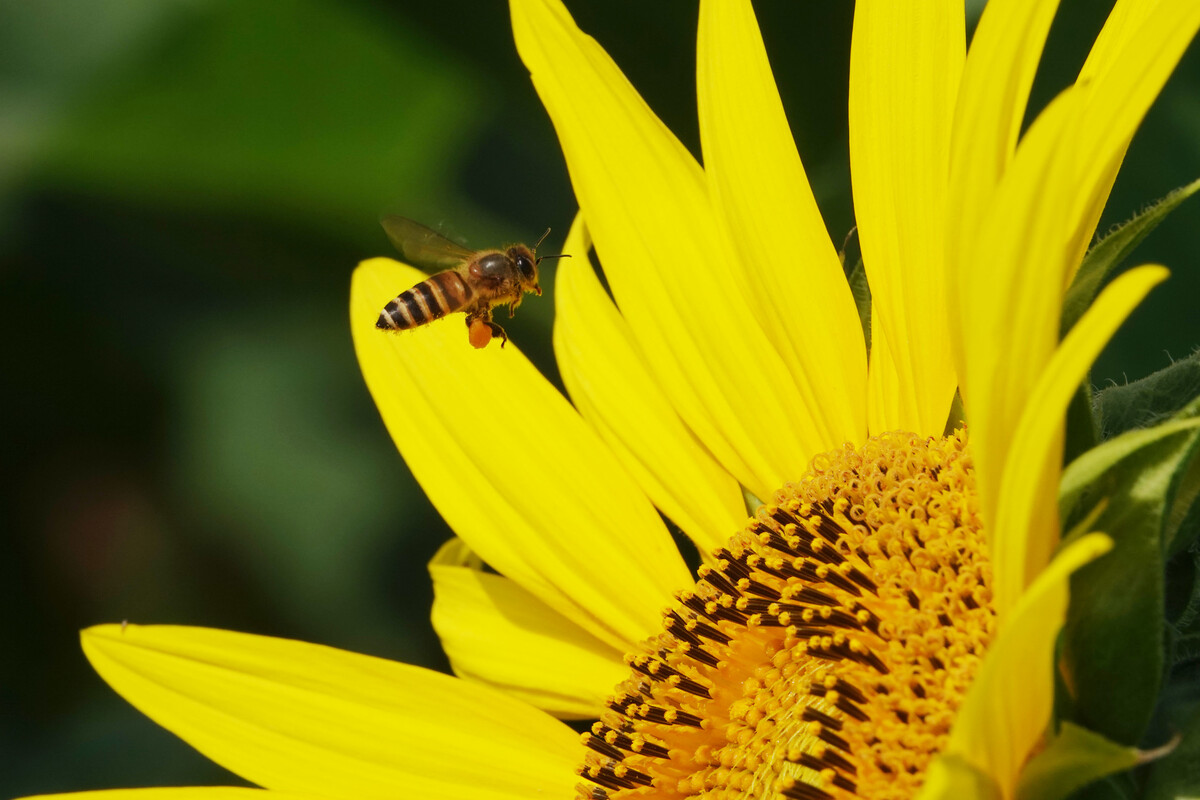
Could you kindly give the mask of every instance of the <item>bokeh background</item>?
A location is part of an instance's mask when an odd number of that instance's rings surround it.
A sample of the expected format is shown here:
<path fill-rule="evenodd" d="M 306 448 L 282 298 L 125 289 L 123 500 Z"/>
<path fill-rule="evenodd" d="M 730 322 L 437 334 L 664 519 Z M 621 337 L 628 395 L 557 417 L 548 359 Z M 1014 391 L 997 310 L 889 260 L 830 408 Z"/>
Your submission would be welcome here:
<path fill-rule="evenodd" d="M 0 795 L 126 786 L 239 783 L 129 708 L 94 675 L 78 650 L 77 629 L 101 621 L 169 622 L 220 627 L 316 641 L 445 670 L 428 618 L 431 595 L 424 564 L 449 534 L 390 443 L 358 373 L 346 324 L 349 276 L 358 259 L 392 252 L 376 221 L 383 211 L 399 212 L 447 230 L 475 247 L 535 238 L 550 225 L 552 250 L 565 233 L 576 207 L 552 129 L 515 54 L 503 1 L 261 0 L 0 0 L 0 347 L 3 375 L 4 479 L 0 487 Z M 840 242 L 851 226 L 845 104 L 852 4 L 758 1 L 757 8 L 794 132 L 832 236 Z M 568 0 L 580 24 L 601 41 L 668 124 L 698 153 L 694 83 L 695 2 Z M 1137 312 L 1095 368 L 1094 384 L 1137 379 L 1200 345 L 1200 201 L 1192 200 L 1155 232 L 1136 257 L 1169 264 L 1176 276 Z M 1102 230 L 1200 173 L 1200 49 L 1193 46 L 1133 143 Z M 1063 2 L 1034 94 L 1039 107 L 1076 72 L 1111 2 Z M 527 303 L 507 330 L 555 381 L 550 345 L 553 278 L 544 301 Z"/>

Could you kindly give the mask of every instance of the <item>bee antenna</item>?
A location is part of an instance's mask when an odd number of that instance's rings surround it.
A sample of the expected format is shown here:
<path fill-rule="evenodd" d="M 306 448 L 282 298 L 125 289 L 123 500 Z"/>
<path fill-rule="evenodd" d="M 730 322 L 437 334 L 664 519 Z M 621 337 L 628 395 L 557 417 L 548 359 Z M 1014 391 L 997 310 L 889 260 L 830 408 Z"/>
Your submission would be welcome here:
<path fill-rule="evenodd" d="M 535 263 L 540 265 L 540 261 L 544 259 L 555 259 L 567 257 L 571 257 L 571 254 L 557 254 L 551 255 L 540 256 L 536 258 Z"/>
<path fill-rule="evenodd" d="M 535 244 L 532 249 L 536 252 L 536 250 L 548 236 L 552 229 L 547 228 L 545 232 L 539 239 Z"/>

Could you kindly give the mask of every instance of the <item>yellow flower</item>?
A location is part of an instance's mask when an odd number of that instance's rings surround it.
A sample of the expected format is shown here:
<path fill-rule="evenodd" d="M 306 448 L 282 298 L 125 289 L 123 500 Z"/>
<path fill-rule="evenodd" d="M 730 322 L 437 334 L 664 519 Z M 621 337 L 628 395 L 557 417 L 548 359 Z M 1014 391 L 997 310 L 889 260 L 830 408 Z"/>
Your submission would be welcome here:
<path fill-rule="evenodd" d="M 444 322 L 395 337 L 374 329 L 380 307 L 421 275 L 387 258 L 364 262 L 354 275 L 350 319 L 362 370 L 388 428 L 430 498 L 458 534 L 431 566 L 437 594 L 433 618 L 460 679 L 313 645 L 204 629 L 101 626 L 84 632 L 84 650 L 103 678 L 144 712 L 225 767 L 273 793 L 309 797 L 570 797 L 584 772 L 592 798 L 697 790 L 768 797 L 907 796 L 962 797 L 963 764 L 1009 798 L 1050 717 L 1053 641 L 1065 615 L 1068 575 L 1110 546 L 1100 533 L 1058 548 L 1057 501 L 1065 406 L 1106 339 L 1166 270 L 1144 265 L 1114 280 L 1061 343 L 1058 313 L 1135 129 L 1200 24 L 1194 0 L 1119 1 L 1079 76 L 1019 137 L 1030 85 L 1056 4 L 1034 0 L 991 0 L 966 53 L 962 0 L 910 4 L 863 0 L 856 7 L 850 81 L 851 162 L 857 224 L 872 296 L 870 360 L 854 302 L 790 135 L 753 13 L 747 0 L 701 0 L 698 89 L 704 168 L 656 118 L 605 53 L 554 0 L 511 0 L 516 44 L 558 133 L 581 210 L 559 266 L 554 347 L 573 406 L 512 345 L 474 351 L 458 325 Z M 710 555 L 694 583 L 659 511 Z M 143 789 L 152 795 L 250 796 L 251 788 Z M 957 386 L 971 432 L 942 437 Z M 605 717 L 581 746 L 577 734 L 545 712 L 568 718 Z M 743 491 L 771 502 L 747 526 Z M 602 289 L 588 260 L 593 241 L 613 296 Z"/>

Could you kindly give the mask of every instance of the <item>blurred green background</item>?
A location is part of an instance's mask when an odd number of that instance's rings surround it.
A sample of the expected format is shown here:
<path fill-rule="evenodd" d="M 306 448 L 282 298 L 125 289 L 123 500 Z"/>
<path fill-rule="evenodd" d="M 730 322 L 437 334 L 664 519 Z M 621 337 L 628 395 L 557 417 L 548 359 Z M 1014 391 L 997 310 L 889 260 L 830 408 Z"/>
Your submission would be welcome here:
<path fill-rule="evenodd" d="M 576 208 L 553 132 L 513 48 L 505 2 L 448 0 L 437 3 L 312 0 L 0 0 L 0 315 L 5 415 L 0 608 L 0 791 L 3 796 L 121 786 L 239 783 L 127 706 L 94 675 L 78 650 L 77 629 L 102 621 L 179 622 L 299 638 L 445 669 L 427 618 L 431 595 L 424 564 L 449 534 L 394 450 L 359 376 L 346 324 L 349 275 L 358 259 L 392 252 L 376 220 L 392 210 L 447 229 L 475 247 L 534 238 L 550 225 L 552 249 L 565 233 Z M 839 243 L 851 226 L 845 100 L 852 6 L 759 1 L 757 8 L 793 127 L 833 238 Z M 605 45 L 667 123 L 697 152 L 694 84 L 695 2 L 570 1 L 579 23 Z M 1140 378 L 1200 345 L 1200 204 L 1192 200 L 1154 234 L 1136 257 L 1171 265 L 1175 277 L 1139 310 L 1095 368 L 1094 383 Z M 1200 173 L 1200 49 L 1193 46 L 1133 144 L 1102 229 Z M 1034 99 L 1039 106 L 1077 70 L 1106 12 L 1105 3 L 1067 2 L 1056 22 Z M 546 300 L 528 303 L 507 329 L 556 381 L 549 344 L 553 280 Z"/>

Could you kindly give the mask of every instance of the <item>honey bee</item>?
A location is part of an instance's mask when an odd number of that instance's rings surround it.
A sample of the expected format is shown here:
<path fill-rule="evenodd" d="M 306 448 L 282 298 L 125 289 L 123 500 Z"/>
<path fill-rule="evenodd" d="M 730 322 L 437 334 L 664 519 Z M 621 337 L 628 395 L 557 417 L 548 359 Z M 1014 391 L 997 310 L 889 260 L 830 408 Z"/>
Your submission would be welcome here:
<path fill-rule="evenodd" d="M 403 217 L 386 215 L 381 222 L 389 238 L 406 260 L 416 265 L 439 271 L 397 296 L 384 307 L 376 323 L 377 328 L 388 331 L 405 330 L 418 327 L 457 311 L 465 311 L 469 341 L 476 348 L 483 348 L 494 338 L 502 338 L 501 348 L 508 340 L 503 328 L 492 320 L 492 307 L 508 303 L 510 319 L 528 291 L 541 295 L 538 279 L 538 265 L 542 259 L 565 257 L 561 255 L 536 257 L 536 250 L 550 233 L 549 228 L 533 247 L 517 243 L 504 249 L 473 251 L 459 245 L 427 227 Z"/>

